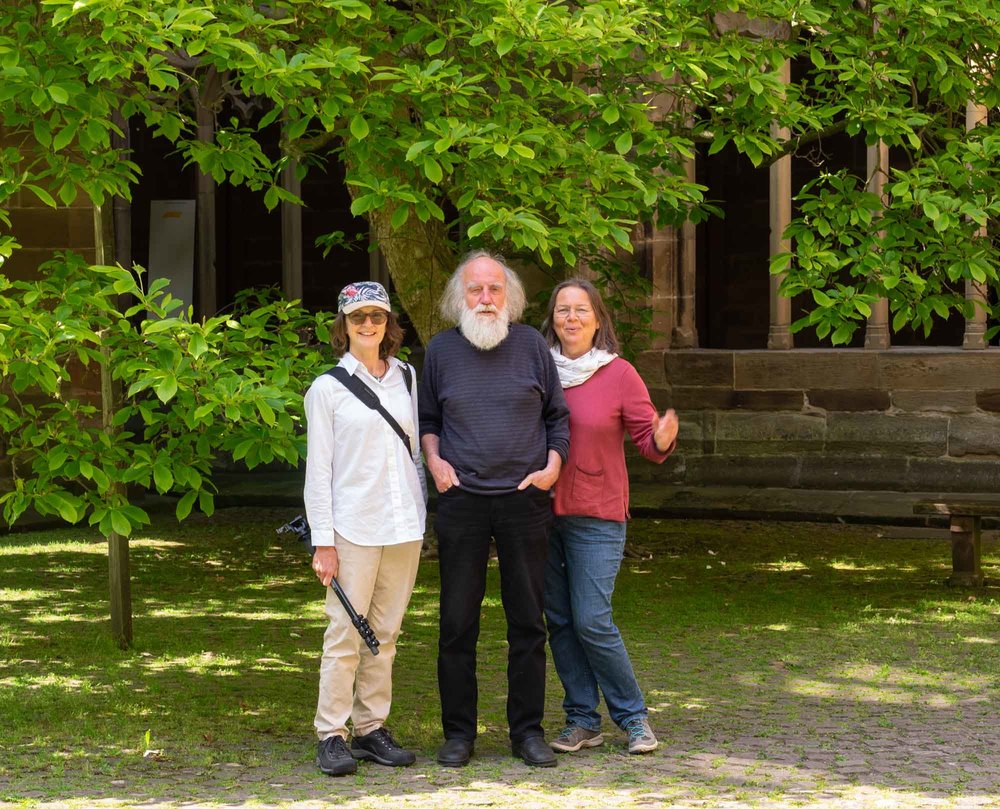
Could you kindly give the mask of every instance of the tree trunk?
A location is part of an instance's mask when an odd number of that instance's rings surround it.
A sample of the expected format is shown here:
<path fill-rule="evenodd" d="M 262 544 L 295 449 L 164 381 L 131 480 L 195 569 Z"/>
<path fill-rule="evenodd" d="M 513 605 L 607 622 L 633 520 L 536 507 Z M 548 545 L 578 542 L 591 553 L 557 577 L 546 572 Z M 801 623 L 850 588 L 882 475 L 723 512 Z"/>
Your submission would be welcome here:
<path fill-rule="evenodd" d="M 112 636 L 120 649 L 130 648 L 133 639 L 128 538 L 113 531 L 108 535 L 109 589 L 109 599 Z M 105 332 L 100 333 L 102 341 L 101 350 L 104 357 L 100 370 L 102 417 L 103 431 L 112 436 L 117 430 L 113 423 L 117 402 L 117 385 L 112 378 L 111 358 L 109 348 L 104 344 Z M 95 264 L 102 265 L 108 263 L 107 246 L 115 244 L 115 234 L 109 227 L 112 218 L 104 216 L 101 205 L 94 205 Z M 107 506 L 121 493 L 121 484 L 117 482 L 108 494 Z"/>
<path fill-rule="evenodd" d="M 379 249 L 384 258 L 399 298 L 422 342 L 425 347 L 434 334 L 451 325 L 443 320 L 438 309 L 438 304 L 446 283 L 457 263 L 457 258 L 449 243 L 445 224 L 433 219 L 426 223 L 421 222 L 412 214 L 401 229 L 392 229 L 391 217 L 395 209 L 388 207 L 368 213 L 368 217 Z"/>

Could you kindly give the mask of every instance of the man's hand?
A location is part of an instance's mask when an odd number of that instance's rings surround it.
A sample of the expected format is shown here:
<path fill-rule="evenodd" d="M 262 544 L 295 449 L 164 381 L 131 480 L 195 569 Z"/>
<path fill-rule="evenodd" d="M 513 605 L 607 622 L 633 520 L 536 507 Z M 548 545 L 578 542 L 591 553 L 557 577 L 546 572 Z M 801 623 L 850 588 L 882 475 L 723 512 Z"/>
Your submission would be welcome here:
<path fill-rule="evenodd" d="M 678 433 L 679 427 L 679 423 L 674 409 L 667 409 L 662 417 L 655 413 L 652 420 L 653 436 L 656 447 L 661 453 L 667 451 L 673 443 Z"/>
<path fill-rule="evenodd" d="M 339 559 L 335 546 L 317 546 L 312 561 L 312 568 L 313 568 L 324 587 L 329 586 L 332 580 L 339 571 Z"/>
<path fill-rule="evenodd" d="M 439 436 L 432 434 L 425 434 L 421 440 L 425 461 L 434 481 L 436 488 L 439 493 L 445 492 L 453 486 L 461 486 L 458 477 L 452 465 L 441 457 L 439 453 Z"/>
<path fill-rule="evenodd" d="M 519 491 L 523 490 L 532 486 L 547 492 L 554 485 L 558 478 L 561 470 L 562 460 L 559 454 L 553 450 L 549 450 L 548 457 L 548 464 L 543 469 L 531 473 L 525 477 L 517 487 Z"/>
<path fill-rule="evenodd" d="M 436 488 L 439 493 L 445 492 L 453 486 L 461 486 L 457 475 L 451 464 L 439 456 L 427 459 L 427 466 L 433 477 Z"/>

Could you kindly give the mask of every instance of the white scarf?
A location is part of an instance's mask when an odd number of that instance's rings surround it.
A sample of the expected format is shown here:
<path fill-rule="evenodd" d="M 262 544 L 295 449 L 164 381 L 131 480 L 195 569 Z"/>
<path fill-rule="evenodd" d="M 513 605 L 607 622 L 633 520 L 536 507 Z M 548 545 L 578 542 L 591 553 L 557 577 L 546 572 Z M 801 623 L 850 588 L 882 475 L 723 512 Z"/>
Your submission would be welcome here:
<path fill-rule="evenodd" d="M 562 355 L 559 347 L 552 347 L 551 352 L 554 358 L 562 387 L 567 388 L 578 386 L 589 380 L 595 372 L 615 359 L 618 355 L 595 347 L 579 357 L 570 359 Z"/>

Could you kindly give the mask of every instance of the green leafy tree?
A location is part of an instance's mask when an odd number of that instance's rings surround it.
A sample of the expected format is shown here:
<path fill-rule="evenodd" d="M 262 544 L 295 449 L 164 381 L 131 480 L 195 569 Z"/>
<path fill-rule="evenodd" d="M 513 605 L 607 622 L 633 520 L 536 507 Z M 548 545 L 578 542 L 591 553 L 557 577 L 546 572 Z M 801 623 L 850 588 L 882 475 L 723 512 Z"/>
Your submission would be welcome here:
<path fill-rule="evenodd" d="M 996 219 L 999 194 L 996 124 L 965 132 L 965 105 L 999 106 L 1000 8 L 991 0 L 731 0 L 723 5 L 705 0 L 269 0 L 0 0 L 0 262 L 19 246 L 7 210 L 26 193 L 51 206 L 70 205 L 83 193 L 99 208 L 113 196 L 128 198 L 140 172 L 120 142 L 126 120 L 140 121 L 211 178 L 259 190 L 268 206 L 295 201 L 278 179 L 292 160 L 300 175 L 342 162 L 356 215 L 367 217 L 405 307 L 424 341 L 437 330 L 436 301 L 461 245 L 496 247 L 561 271 L 588 261 L 628 298 L 630 270 L 617 273 L 609 257 L 626 249 L 635 223 L 699 221 L 714 211 L 684 167 L 697 150 L 734 149 L 759 167 L 838 133 L 889 146 L 894 156 L 884 203 L 865 190 L 867 177 L 832 171 L 803 190 L 791 229 L 792 251 L 773 260 L 788 295 L 811 294 L 815 305 L 802 322 L 838 343 L 848 341 L 878 298 L 888 298 L 896 326 L 923 326 L 967 305 L 962 295 L 966 281 L 996 285 L 1000 263 L 994 242 L 981 231 Z M 4 379 L 0 415 L 18 483 L 2 502 L 8 520 L 29 507 L 125 533 L 146 518 L 127 499 L 129 483 L 179 493 L 178 513 L 212 506 L 208 467 L 215 455 L 296 461 L 301 450 L 293 436 L 302 384 L 316 368 L 295 365 L 301 311 L 276 303 L 240 317 L 211 317 L 199 324 L 171 314 L 159 288 L 143 297 L 130 271 L 98 267 L 85 272 L 79 259 L 66 255 L 32 287 L 0 281 L 0 364 Z M 94 404 L 66 396 L 68 359 L 102 366 L 122 384 L 124 397 L 99 428 Z M 116 304 L 123 291 L 160 316 L 138 327 Z M 216 121 L 211 138 L 199 124 L 219 114 L 226 103 L 262 114 Z M 280 155 L 266 153 L 261 132 L 281 126 Z M 796 65 L 792 84 L 779 79 L 786 60 Z"/>
<path fill-rule="evenodd" d="M 248 468 L 278 460 L 295 466 L 306 454 L 301 426 L 302 397 L 317 368 L 330 364 L 330 355 L 312 340 L 314 332 L 327 339 L 327 316 L 314 317 L 288 301 L 276 300 L 192 323 L 160 279 L 144 293 L 131 272 L 118 267 L 89 266 L 70 254 L 51 261 L 37 281 L 0 284 L 0 429 L 12 467 L 14 486 L 0 497 L 4 520 L 11 524 L 29 508 L 75 523 L 85 519 L 105 534 L 127 535 L 150 520 L 145 511 L 133 503 L 135 493 L 150 490 L 177 497 L 176 517 L 184 520 L 196 504 L 205 514 L 213 513 L 212 463 L 218 460 L 242 461 Z M 72 379 L 96 374 L 105 369 L 121 393 L 110 403 L 105 424 L 100 401 Z M 131 295 L 135 303 L 123 313 L 118 307 L 119 295 Z"/>
<path fill-rule="evenodd" d="M 701 188 L 686 179 L 682 165 L 700 144 L 711 154 L 730 146 L 760 166 L 840 131 L 894 150 L 887 209 L 876 228 L 850 208 L 879 214 L 861 188 L 867 178 L 825 177 L 802 197 L 791 254 L 777 259 L 773 270 L 787 272 L 786 293 L 818 292 L 810 324 L 845 341 L 875 297 L 887 296 L 898 324 L 928 325 L 929 318 L 960 307 L 963 281 L 996 282 L 996 250 L 977 230 L 996 213 L 995 126 L 964 132 L 965 102 L 996 107 L 1000 12 L 990 0 L 881 3 L 864 0 L 734 0 L 723 8 L 703 0 L 594 0 L 578 3 L 531 0 L 456 0 L 448 3 L 341 0 L 280 0 L 260 5 L 238 0 L 41 0 L 0 3 L 0 116 L 11 143 L 0 156 L 0 197 L 26 188 L 47 202 L 67 204 L 82 190 L 98 202 L 113 194 L 128 195 L 138 169 L 113 147 L 124 117 L 140 119 L 213 178 L 262 190 L 270 207 L 290 198 L 277 179 L 287 160 L 297 159 L 300 172 L 321 170 L 331 158 L 344 162 L 355 213 L 369 219 L 405 306 L 424 340 L 437 329 L 434 302 L 455 259 L 455 241 L 496 246 L 560 270 L 628 246 L 630 228 L 643 218 L 671 224 L 708 215 Z M 196 107 L 217 111 L 226 97 L 266 111 L 258 122 L 220 121 L 213 141 L 197 137 Z M 282 155 L 270 158 L 260 146 L 260 127 L 282 126 Z M 777 71 L 786 59 L 796 64 L 796 80 L 784 86 Z M 809 194 L 843 210 L 821 216 Z"/>
<path fill-rule="evenodd" d="M 115 145 L 124 118 L 141 120 L 214 179 L 259 188 L 270 207 L 290 198 L 277 179 L 292 158 L 301 172 L 320 171 L 334 158 L 345 165 L 355 213 L 368 218 L 406 308 L 424 340 L 438 328 L 434 303 L 455 258 L 455 243 L 496 246 L 560 271 L 628 247 L 630 229 L 643 218 L 669 224 L 709 215 L 702 188 L 686 179 L 682 164 L 701 146 L 710 155 L 728 146 L 760 166 L 838 133 L 889 145 L 894 154 L 885 213 L 863 189 L 866 178 L 831 173 L 805 191 L 792 229 L 793 251 L 775 260 L 788 294 L 816 292 L 808 323 L 838 342 L 848 339 L 876 297 L 888 297 L 897 324 L 923 325 L 965 304 L 961 292 L 966 279 L 992 285 L 997 277 L 996 247 L 978 232 L 996 213 L 995 125 L 964 131 L 965 104 L 997 105 L 1000 12 L 990 0 L 880 3 L 863 0 L 734 0 L 723 9 L 705 0 L 594 0 L 578 3 L 531 0 L 456 0 L 446 3 L 339 0 L 283 0 L 258 5 L 240 0 L 42 0 L 0 3 L 0 115 L 9 144 L 0 155 L 0 202 L 21 190 L 52 204 L 68 204 L 82 191 L 99 203 L 113 194 L 128 196 L 138 170 Z M 265 111 L 261 119 L 219 121 L 212 141 L 197 135 L 197 110 L 218 112 L 226 99 Z M 282 126 L 281 155 L 269 157 L 259 143 L 263 127 Z M 794 82 L 783 85 L 778 69 L 788 59 L 796 65 Z M 16 233 L 0 237 L 0 252 L 13 250 Z"/>
<path fill-rule="evenodd" d="M 5 152 L 4 188 L 9 195 L 24 186 L 47 202 L 68 204 L 82 189 L 98 203 L 112 194 L 128 195 L 137 168 L 115 152 L 114 137 L 122 118 L 139 118 L 214 179 L 260 188 L 271 207 L 288 198 L 277 179 L 288 159 L 296 158 L 302 171 L 319 170 L 334 157 L 345 163 L 354 212 L 370 219 L 402 300 L 424 340 L 437 329 L 435 300 L 456 258 L 452 235 L 458 227 L 467 241 L 495 244 L 549 264 L 573 265 L 581 258 L 629 245 L 629 230 L 640 217 L 653 215 L 681 222 L 699 200 L 699 189 L 680 170 L 692 146 L 688 133 L 650 119 L 648 99 L 669 84 L 659 74 L 701 81 L 700 55 L 694 47 L 662 48 L 662 33 L 683 38 L 705 26 L 697 17 L 686 21 L 667 4 L 604 2 L 579 5 L 543 2 L 396 3 L 337 0 L 278 2 L 256 8 L 244 2 L 125 3 L 120 0 L 42 0 L 37 5 L 9 4 L 0 13 L 0 60 L 3 66 L 0 115 L 16 146 Z M 254 128 L 236 121 L 220 123 L 213 142 L 197 138 L 194 103 L 216 109 L 227 96 L 268 110 Z M 282 125 L 282 157 L 269 159 L 257 140 L 262 126 Z"/>

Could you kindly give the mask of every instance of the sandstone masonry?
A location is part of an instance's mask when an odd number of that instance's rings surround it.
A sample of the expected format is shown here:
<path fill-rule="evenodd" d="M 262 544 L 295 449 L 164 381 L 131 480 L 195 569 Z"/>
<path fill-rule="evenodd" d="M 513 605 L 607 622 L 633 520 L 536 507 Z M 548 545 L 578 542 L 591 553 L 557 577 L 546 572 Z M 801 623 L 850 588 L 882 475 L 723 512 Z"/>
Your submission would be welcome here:
<path fill-rule="evenodd" d="M 660 468 L 634 461 L 632 467 L 637 479 L 689 485 L 735 485 L 804 488 L 961 492 L 994 491 L 1000 488 L 1000 348 L 974 352 L 943 348 L 896 348 L 888 350 L 832 349 L 777 351 L 678 350 L 644 352 L 637 364 L 657 405 L 677 409 L 681 426 L 677 453 Z"/>

